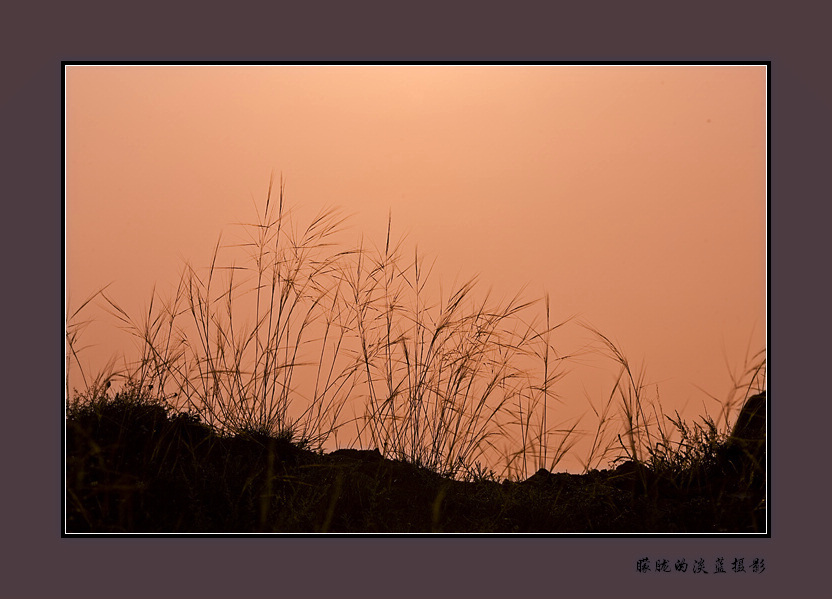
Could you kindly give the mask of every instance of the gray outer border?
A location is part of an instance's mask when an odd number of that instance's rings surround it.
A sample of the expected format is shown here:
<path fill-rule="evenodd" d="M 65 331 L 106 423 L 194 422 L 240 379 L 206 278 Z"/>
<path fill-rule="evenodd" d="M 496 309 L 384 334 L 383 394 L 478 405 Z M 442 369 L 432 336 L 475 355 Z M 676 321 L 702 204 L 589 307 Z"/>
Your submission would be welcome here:
<path fill-rule="evenodd" d="M 388 2 L 279 5 L 247 9 L 238 4 L 148 2 L 125 6 L 83 1 L 48 8 L 19 4 L 8 10 L 2 118 L 6 215 L 6 310 L 8 376 L 3 440 L 3 594 L 20 597 L 398 597 L 711 596 L 781 597 L 798 587 L 801 596 L 824 596 L 828 590 L 829 479 L 799 469 L 816 461 L 825 475 L 830 402 L 820 393 L 829 363 L 829 254 L 829 80 L 823 63 L 826 17 L 814 3 L 712 2 L 680 5 L 663 2 L 566 4 L 550 2 L 405 4 Z M 61 395 L 62 327 L 61 60 L 220 60 L 296 61 L 371 60 L 630 61 L 772 60 L 770 254 L 770 337 L 772 344 L 772 530 L 772 538 L 463 538 L 61 539 L 60 423 L 57 397 Z M 761 575 L 637 574 L 634 562 L 641 557 L 764 557 L 768 569 Z"/>

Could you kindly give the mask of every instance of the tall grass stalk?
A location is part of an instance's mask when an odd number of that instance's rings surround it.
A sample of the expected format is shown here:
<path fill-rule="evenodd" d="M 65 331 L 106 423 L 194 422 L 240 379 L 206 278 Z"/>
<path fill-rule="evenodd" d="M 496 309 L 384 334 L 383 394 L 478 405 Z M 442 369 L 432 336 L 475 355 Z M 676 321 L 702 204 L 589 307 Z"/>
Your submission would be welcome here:
<path fill-rule="evenodd" d="M 571 424 L 561 422 L 553 426 L 549 421 L 556 405 L 563 402 L 555 390 L 555 384 L 567 374 L 563 367 L 564 363 L 575 355 L 559 355 L 552 340 L 552 333 L 570 321 L 571 317 L 553 325 L 551 315 L 550 298 L 547 292 L 543 297 L 544 322 L 541 328 L 534 320 L 526 326 L 527 333 L 520 337 L 522 349 L 520 359 L 523 384 L 518 387 L 513 397 L 510 426 L 520 438 L 520 444 L 510 451 L 506 451 L 506 472 L 511 478 L 522 479 L 535 470 L 543 469 L 554 470 L 578 440 L 577 420 Z"/>
<path fill-rule="evenodd" d="M 114 381 L 126 379 L 123 368 L 116 367 L 119 361 L 118 355 L 112 355 L 103 366 L 94 374 L 87 371 L 81 361 L 81 354 L 90 346 L 81 346 L 80 342 L 83 331 L 94 321 L 90 320 L 79 320 L 80 314 L 88 309 L 96 299 L 100 297 L 105 298 L 106 285 L 90 295 L 83 301 L 79 307 L 70 312 L 68 299 L 65 319 L 65 413 L 69 407 L 85 400 L 90 401 L 100 401 L 106 398 L 109 390 Z M 72 373 L 76 368 L 82 384 L 81 391 L 71 387 Z"/>
<path fill-rule="evenodd" d="M 697 388 L 714 400 L 721 404 L 721 409 L 719 421 L 724 429 L 728 430 L 734 417 L 733 413 L 740 410 L 748 398 L 766 390 L 767 382 L 767 353 L 765 347 L 752 355 L 751 350 L 751 338 L 744 356 L 742 371 L 738 372 L 731 365 L 727 357 L 727 353 L 724 353 L 727 369 L 732 384 L 726 398 L 719 398 L 698 386 Z"/>
<path fill-rule="evenodd" d="M 582 325 L 601 341 L 603 351 L 619 365 L 619 372 L 610 395 L 610 402 L 615 395 L 619 396 L 624 428 L 622 435 L 618 435 L 621 446 L 628 459 L 641 463 L 645 460 L 651 448 L 666 439 L 662 424 L 661 411 L 657 396 L 655 401 L 648 401 L 646 397 L 645 367 L 635 372 L 623 351 L 612 340 L 590 325 L 585 323 Z M 652 406 L 652 415 L 648 410 Z"/>

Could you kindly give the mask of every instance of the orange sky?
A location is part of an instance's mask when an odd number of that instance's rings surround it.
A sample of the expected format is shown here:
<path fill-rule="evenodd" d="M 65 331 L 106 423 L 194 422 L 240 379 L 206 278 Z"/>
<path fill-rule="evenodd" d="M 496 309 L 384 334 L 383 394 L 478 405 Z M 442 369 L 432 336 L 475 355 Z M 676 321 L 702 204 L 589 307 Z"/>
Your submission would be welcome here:
<path fill-rule="evenodd" d="M 66 71 L 66 280 L 71 309 L 103 284 L 128 312 L 140 313 L 155 282 L 162 291 L 175 284 L 184 258 L 205 265 L 221 230 L 253 216 L 253 200 L 263 202 L 271 172 L 284 175 L 288 202 L 297 205 L 301 221 L 326 206 L 339 205 L 352 215 L 350 233 L 383 242 L 388 211 L 392 209 L 394 237 L 404 234 L 426 254 L 438 257 L 434 273 L 449 283 L 479 273 L 482 289 L 509 296 L 525 284 L 530 297 L 549 291 L 555 320 L 577 314 L 617 341 L 636 365 L 645 364 L 648 380 L 657 382 L 665 411 L 678 409 L 691 418 L 719 408 L 696 385 L 722 398 L 731 387 L 727 363 L 740 370 L 749 342 L 752 354 L 766 346 L 766 71 L 764 66 L 563 66 L 69 66 Z M 602 369 L 576 366 L 566 385 L 569 405 L 563 416 L 587 412 L 584 389 L 602 402 L 617 370 L 608 364 Z M 113 351 L 130 345 L 101 320 L 86 335 L 91 370 Z M 562 340 L 567 350 L 589 340 L 577 327 Z"/>

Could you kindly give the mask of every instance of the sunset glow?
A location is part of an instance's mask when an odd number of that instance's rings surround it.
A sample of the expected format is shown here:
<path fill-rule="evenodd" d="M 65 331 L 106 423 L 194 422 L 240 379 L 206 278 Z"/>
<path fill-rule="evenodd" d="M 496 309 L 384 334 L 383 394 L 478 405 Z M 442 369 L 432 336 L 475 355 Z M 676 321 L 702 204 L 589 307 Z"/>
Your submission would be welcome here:
<path fill-rule="evenodd" d="M 549 295 L 552 324 L 575 317 L 551 336 L 559 356 L 576 355 L 564 363 L 565 377 L 557 383 L 549 417 L 553 429 L 577 425 L 586 436 L 557 468 L 578 472 L 596 426 L 594 410 L 606 403 L 620 369 L 597 350 L 598 342 L 580 323 L 588 323 L 622 348 L 635 370 L 643 368 L 651 397 L 658 397 L 665 412 L 696 420 L 707 412 L 716 418 L 748 360 L 766 347 L 766 183 L 766 66 L 481 65 L 379 66 L 66 66 L 65 129 L 66 290 L 69 313 L 101 287 L 128 313 L 144 319 L 153 287 L 162 298 L 174 294 L 185 262 L 206 268 L 221 232 L 223 245 L 239 243 L 245 236 L 235 224 L 255 222 L 266 201 L 270 178 L 285 182 L 285 199 L 301 229 L 326 207 L 340 207 L 349 218 L 338 243 L 384 249 L 390 215 L 393 241 L 404 238 L 401 254 L 411 261 L 416 250 L 433 267 L 431 293 L 445 292 L 477 275 L 476 297 L 541 299 Z M 114 354 L 135 360 L 136 340 L 120 329 L 101 301 L 90 305 L 79 319 L 91 321 L 81 335 L 81 363 L 87 372 L 97 373 Z M 226 261 L 243 262 L 245 254 L 228 246 Z M 71 386 L 81 387 L 75 365 L 70 368 Z M 543 304 L 534 313 L 545 319 Z"/>

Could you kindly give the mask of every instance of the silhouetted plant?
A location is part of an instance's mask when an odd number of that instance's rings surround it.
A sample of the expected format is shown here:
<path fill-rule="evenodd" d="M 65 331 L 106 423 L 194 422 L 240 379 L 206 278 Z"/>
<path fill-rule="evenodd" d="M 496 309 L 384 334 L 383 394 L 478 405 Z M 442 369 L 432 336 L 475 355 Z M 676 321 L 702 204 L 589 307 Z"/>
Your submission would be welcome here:
<path fill-rule="evenodd" d="M 495 448 L 494 440 L 507 434 L 505 421 L 510 423 L 515 405 L 521 413 L 520 427 L 529 430 L 529 411 L 538 409 L 541 394 L 545 413 L 553 384 L 559 377 L 554 366 L 557 359 L 550 350 L 549 321 L 542 335 L 521 318 L 535 304 L 516 297 L 502 304 L 474 298 L 475 278 L 453 287 L 446 296 L 440 287 L 436 303 L 427 298 L 437 296 L 428 286 L 432 267 L 427 267 L 416 249 L 412 261 L 405 262 L 401 255 L 401 243 L 391 247 L 391 221 L 389 217 L 385 250 L 371 252 L 362 247 L 355 253 L 353 266 L 344 271 L 355 316 L 366 401 L 365 425 L 357 430 L 357 437 L 369 436 L 368 442 L 386 454 L 415 463 L 449 476 L 469 471 L 487 450 Z M 543 345 L 543 383 L 537 387 L 528 360 L 538 350 L 536 345 Z M 546 446 L 546 421 L 544 416 L 535 442 Z M 524 435 L 519 453 L 524 454 L 529 448 Z M 522 410 L 529 401 L 535 404 L 527 409 L 524 421 Z"/>
<path fill-rule="evenodd" d="M 219 238 L 205 273 L 187 263 L 172 298 L 163 301 L 153 288 L 147 312 L 135 321 L 102 288 L 66 317 L 67 369 L 79 366 L 80 313 L 99 296 L 122 327 L 138 340 L 139 359 L 117 371 L 113 360 L 95 378 L 80 372 L 85 389 L 78 396 L 92 405 L 115 394 L 190 414 L 219 433 L 262 439 L 278 438 L 318 451 L 349 424 L 356 426 L 351 445 L 377 447 L 384 455 L 417 464 L 447 476 L 471 477 L 483 461 L 493 466 L 501 455 L 505 463 L 502 474 L 519 480 L 540 469 L 554 470 L 578 441 L 578 423 L 557 421 L 558 385 L 568 358 L 556 350 L 552 334 L 568 320 L 553 324 L 548 294 L 544 296 L 543 323 L 536 310 L 540 302 L 524 300 L 520 294 L 502 303 L 476 294 L 476 277 L 445 290 L 431 280 L 432 268 L 417 250 L 406 260 L 401 242 L 391 245 L 392 216 L 388 218 L 385 248 L 339 248 L 334 242 L 345 221 L 335 209 L 321 212 L 304 230 L 297 230 L 285 202 L 283 181 L 275 198 L 271 181 L 265 204 L 256 221 L 242 227 L 250 236 L 243 243 L 224 246 Z M 648 401 L 644 370 L 635 371 L 623 351 L 604 334 L 585 324 L 600 342 L 602 350 L 618 364 L 619 374 L 602 410 L 589 403 L 599 422 L 584 466 L 587 472 L 612 458 L 675 471 L 711 452 L 717 429 L 688 427 L 677 414 L 669 431 L 658 398 Z M 765 353 L 761 351 L 745 374 L 734 383 L 747 394 L 765 384 Z M 221 251 L 231 246 L 248 250 L 247 263 L 225 262 Z M 363 412 L 349 419 L 344 408 L 351 400 L 363 400 Z M 621 407 L 621 430 L 615 431 L 611 410 L 616 403 Z M 726 427 L 732 402 L 730 398 L 724 413 Z M 120 382 L 124 396 L 109 386 Z M 613 456 L 617 440 L 622 453 Z M 67 399 L 72 401 L 67 375 Z"/>
<path fill-rule="evenodd" d="M 103 292 L 111 313 L 140 341 L 141 356 L 128 377 L 142 385 L 155 384 L 161 397 L 178 407 L 192 410 L 211 426 L 231 432 L 255 431 L 286 436 L 313 446 L 321 446 L 339 425 L 340 413 L 350 393 L 354 368 L 340 360 L 342 343 L 352 324 L 344 320 L 337 264 L 344 254 L 328 252 L 329 239 L 338 232 L 344 220 L 334 211 L 321 212 L 300 235 L 296 232 L 285 204 L 282 182 L 277 202 L 273 202 L 271 183 L 264 210 L 256 223 L 245 226 L 253 232 L 248 242 L 234 246 L 250 249 L 250 262 L 241 266 L 220 263 L 221 239 L 217 241 L 207 274 L 200 276 L 195 268 L 187 263 L 174 298 L 155 309 L 158 300 L 154 289 L 144 322 L 136 322 Z M 302 369 L 315 371 L 313 395 L 305 396 L 295 383 L 296 373 Z"/>

